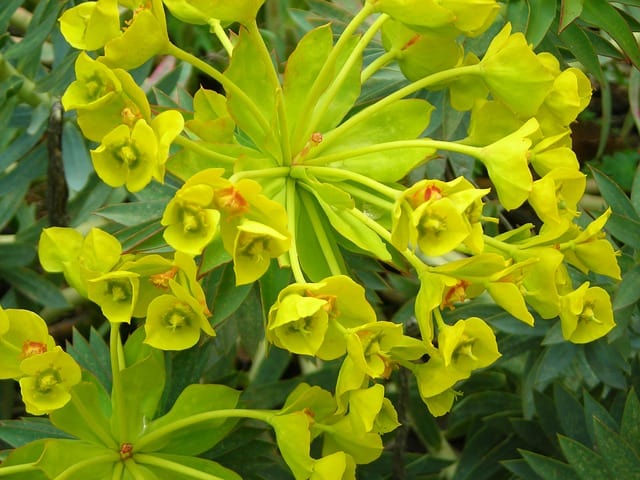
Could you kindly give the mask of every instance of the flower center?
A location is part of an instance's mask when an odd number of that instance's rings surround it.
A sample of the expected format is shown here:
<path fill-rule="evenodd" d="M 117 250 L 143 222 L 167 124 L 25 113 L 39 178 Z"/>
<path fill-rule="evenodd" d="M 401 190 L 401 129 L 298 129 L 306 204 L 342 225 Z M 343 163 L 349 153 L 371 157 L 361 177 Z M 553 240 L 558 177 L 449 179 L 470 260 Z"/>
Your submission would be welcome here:
<path fill-rule="evenodd" d="M 41 393 L 47 393 L 51 391 L 57 384 L 61 382 L 60 376 L 56 369 L 51 368 L 42 372 L 37 376 L 36 383 L 36 389 Z"/>

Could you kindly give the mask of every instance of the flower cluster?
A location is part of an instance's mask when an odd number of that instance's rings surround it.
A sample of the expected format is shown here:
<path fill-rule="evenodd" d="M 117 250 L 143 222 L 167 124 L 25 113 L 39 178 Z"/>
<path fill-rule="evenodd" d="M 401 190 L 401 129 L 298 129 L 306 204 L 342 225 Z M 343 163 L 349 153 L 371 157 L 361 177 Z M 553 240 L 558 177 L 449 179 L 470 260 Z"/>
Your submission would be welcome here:
<path fill-rule="evenodd" d="M 81 368 L 72 357 L 55 344 L 55 340 L 49 335 L 47 325 L 41 317 L 30 311 L 18 309 L 4 309 L 0 308 L 0 379 L 13 379 L 19 381 L 22 396 L 27 412 L 36 415 L 47 414 L 62 407 L 71 399 L 70 388 L 81 381 Z"/>

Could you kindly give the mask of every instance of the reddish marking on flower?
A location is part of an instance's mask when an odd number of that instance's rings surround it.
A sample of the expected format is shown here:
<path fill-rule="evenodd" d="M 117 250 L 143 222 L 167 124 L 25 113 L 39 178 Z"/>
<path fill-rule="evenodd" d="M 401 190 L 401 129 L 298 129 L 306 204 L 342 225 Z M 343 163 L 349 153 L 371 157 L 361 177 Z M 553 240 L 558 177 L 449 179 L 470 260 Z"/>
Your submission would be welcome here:
<path fill-rule="evenodd" d="M 452 310 L 455 308 L 453 304 L 455 303 L 464 301 L 466 298 L 466 289 L 470 284 L 470 282 L 463 280 L 459 280 L 455 285 L 451 287 L 446 291 L 441 304 L 440 308 L 448 307 Z"/>
<path fill-rule="evenodd" d="M 46 343 L 31 341 L 27 340 L 23 343 L 22 350 L 22 358 L 26 358 L 45 353 L 47 352 L 47 347 Z"/>
<path fill-rule="evenodd" d="M 389 358 L 379 353 L 378 352 L 378 356 L 383 362 L 385 367 L 384 370 L 381 375 L 382 378 L 387 379 L 391 376 L 391 374 L 395 368 L 396 367 L 396 363 L 394 362 Z"/>
<path fill-rule="evenodd" d="M 339 311 L 337 308 L 337 297 L 334 295 L 315 294 L 309 290 L 306 290 L 305 294 L 308 297 L 318 298 L 327 302 L 323 307 L 327 314 L 334 318 L 339 317 Z"/>
<path fill-rule="evenodd" d="M 168 271 L 156 274 L 150 275 L 150 280 L 153 285 L 158 288 L 165 290 L 169 289 L 169 280 L 173 279 L 179 270 L 178 266 L 174 266 Z"/>
<path fill-rule="evenodd" d="M 120 447 L 120 456 L 122 460 L 125 460 L 131 458 L 133 454 L 133 445 L 130 443 L 122 443 Z"/>
<path fill-rule="evenodd" d="M 220 189 L 216 192 L 216 198 L 219 208 L 221 209 L 231 217 L 240 216 L 249 210 L 249 204 L 243 196 L 234 186 L 231 186 L 226 188 Z"/>
<path fill-rule="evenodd" d="M 314 132 L 311 136 L 311 140 L 312 144 L 317 145 L 321 143 L 323 139 L 323 135 L 319 132 Z"/>
<path fill-rule="evenodd" d="M 136 121 L 142 118 L 142 116 L 139 111 L 136 113 L 131 107 L 126 107 L 121 111 L 121 115 L 123 123 L 131 127 L 136 123 Z"/>
<path fill-rule="evenodd" d="M 304 408 L 303 411 L 304 414 L 311 418 L 315 418 L 315 414 L 311 409 L 307 407 L 308 408 Z"/>
<path fill-rule="evenodd" d="M 411 38 L 401 49 L 401 50 L 405 50 L 410 47 L 418 41 L 421 37 L 421 35 L 419 34 L 417 34 Z"/>
<path fill-rule="evenodd" d="M 443 198 L 442 190 L 438 186 L 431 184 L 422 189 L 419 190 L 412 195 L 411 200 L 412 205 L 414 208 L 418 206 L 431 200 L 435 201 Z"/>

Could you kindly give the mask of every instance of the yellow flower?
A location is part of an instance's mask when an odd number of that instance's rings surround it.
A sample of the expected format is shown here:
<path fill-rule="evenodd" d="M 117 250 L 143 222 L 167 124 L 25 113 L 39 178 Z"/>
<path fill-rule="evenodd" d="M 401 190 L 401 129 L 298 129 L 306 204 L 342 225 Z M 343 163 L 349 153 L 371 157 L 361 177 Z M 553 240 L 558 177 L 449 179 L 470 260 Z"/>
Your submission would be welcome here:
<path fill-rule="evenodd" d="M 602 337 L 615 327 L 612 306 L 608 293 L 600 287 L 590 287 L 589 282 L 585 282 L 573 292 L 561 297 L 561 306 L 560 315 L 563 337 L 569 341 L 580 344 L 590 342 Z"/>
<path fill-rule="evenodd" d="M 112 323 L 130 323 L 137 300 L 139 287 L 139 283 L 138 274 L 126 271 L 113 271 L 89 280 L 87 287 L 88 298 L 101 307 L 103 315 Z"/>
<path fill-rule="evenodd" d="M 534 182 L 529 198 L 529 202 L 541 220 L 551 228 L 556 226 L 562 228 L 563 223 L 572 222 L 575 217 L 579 215 L 577 207 L 586 186 L 586 177 L 578 170 L 562 168 L 555 168 L 540 179 Z"/>
<path fill-rule="evenodd" d="M 76 49 L 85 50 L 96 50 L 103 47 L 108 41 L 120 35 L 120 21 L 117 0 L 99 0 L 85 2 L 65 11 L 60 18 L 60 29 L 67 42 Z"/>

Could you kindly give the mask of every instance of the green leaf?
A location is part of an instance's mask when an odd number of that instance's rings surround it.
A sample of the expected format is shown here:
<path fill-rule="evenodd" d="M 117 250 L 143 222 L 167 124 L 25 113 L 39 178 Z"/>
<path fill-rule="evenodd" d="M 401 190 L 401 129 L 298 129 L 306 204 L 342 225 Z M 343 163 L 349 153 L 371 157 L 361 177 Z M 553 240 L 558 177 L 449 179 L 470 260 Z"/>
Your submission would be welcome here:
<path fill-rule="evenodd" d="M 10 22 L 12 14 L 23 4 L 23 0 L 5 0 L 2 11 L 0 11 L 0 31 L 8 31 L 8 26 Z"/>
<path fill-rule="evenodd" d="M 637 302 L 640 297 L 640 290 L 638 286 L 640 283 L 640 265 L 636 265 L 630 270 L 624 273 L 621 283 L 617 286 L 613 300 L 613 306 L 614 310 L 620 310 Z"/>
<path fill-rule="evenodd" d="M 10 243 L 8 244 L 0 244 L 0 267 L 16 267 L 28 265 L 34 260 L 36 254 L 35 249 L 32 245 L 28 245 L 23 243 Z"/>
<path fill-rule="evenodd" d="M 72 335 L 72 343 L 67 343 L 66 350 L 78 363 L 81 367 L 92 373 L 100 382 L 106 391 L 111 391 L 111 374 L 110 355 L 109 350 L 106 344 L 95 329 L 91 328 L 89 342 L 74 328 Z"/>
<path fill-rule="evenodd" d="M 161 218 L 165 207 L 168 201 L 164 200 L 156 200 L 135 202 L 116 204 L 111 204 L 98 210 L 96 214 L 103 217 L 125 226 L 134 226 L 144 222 Z"/>
<path fill-rule="evenodd" d="M 564 455 L 574 469 L 581 480 L 587 480 L 611 478 L 612 473 L 608 470 L 602 457 L 598 454 L 577 441 L 559 434 L 559 442 Z"/>
<path fill-rule="evenodd" d="M 240 341 L 245 350 L 251 358 L 255 357 L 264 338 L 264 319 L 262 306 L 257 288 L 253 288 L 233 316 L 233 320 L 238 323 L 240 334 Z"/>
<path fill-rule="evenodd" d="M 560 17 L 559 31 L 562 31 L 581 14 L 583 9 L 583 5 L 585 0 L 561 0 Z"/>
<path fill-rule="evenodd" d="M 5 59 L 20 59 L 34 52 L 39 52 L 56 23 L 59 16 L 59 12 L 63 5 L 61 2 L 48 2 L 45 9 L 41 10 L 43 18 L 39 18 L 34 14 L 24 37 L 21 41 L 14 44 L 4 52 Z"/>
<path fill-rule="evenodd" d="M 56 285 L 39 276 L 32 270 L 24 267 L 10 268 L 4 268 L 0 267 L 0 277 L 15 287 L 17 290 L 28 298 L 44 306 L 54 308 L 64 308 L 68 307 L 68 303 Z"/>
<path fill-rule="evenodd" d="M 32 417 L 18 419 L 14 420 L 5 419 L 0 421 L 0 440 L 15 448 L 20 447 L 36 440 L 50 438 L 70 438 L 68 434 L 64 432 L 52 425 L 48 418 Z"/>
<path fill-rule="evenodd" d="M 634 449 L 636 453 L 640 452 L 640 402 L 634 389 L 631 389 L 627 397 L 620 427 L 620 434 L 630 445 Z"/>
<path fill-rule="evenodd" d="M 580 18 L 586 22 L 596 26 L 608 33 L 616 42 L 629 58 L 636 68 L 640 68 L 640 49 L 634 36 L 629 26 L 617 9 L 606 0 L 589 0 L 584 2 L 583 10 Z"/>
<path fill-rule="evenodd" d="M 614 472 L 618 478 L 633 479 L 638 478 L 638 472 L 640 472 L 640 458 L 638 454 L 624 438 L 606 425 L 597 418 L 594 421 L 594 431 L 598 450 L 602 455 L 611 472 Z"/>
<path fill-rule="evenodd" d="M 556 0 L 528 0 L 530 7 L 530 12 L 529 21 L 527 26 L 526 37 L 529 42 L 535 47 L 540 43 L 548 31 L 552 24 L 556 14 Z"/>
<path fill-rule="evenodd" d="M 423 99 L 402 99 L 380 108 L 372 114 L 364 116 L 362 120 L 349 124 L 344 128 L 340 127 L 326 136 L 327 148 L 323 148 L 322 142 L 318 148 L 323 150 L 313 159 L 319 160 L 327 155 L 327 163 L 338 168 L 342 168 L 366 175 L 370 178 L 383 182 L 393 182 L 402 178 L 420 162 L 434 154 L 435 149 L 428 147 L 413 147 L 401 146 L 389 148 L 378 148 L 377 145 L 396 141 L 417 139 L 429 124 L 433 106 Z M 337 160 L 329 162 L 331 156 L 340 156 Z M 372 147 L 364 151 L 368 147 Z"/>
<path fill-rule="evenodd" d="M 590 441 L 582 442 L 586 445 L 590 444 L 595 446 L 597 442 L 595 430 L 595 424 L 596 420 L 607 425 L 611 429 L 617 429 L 617 423 L 605 407 L 599 403 L 585 390 L 583 393 L 584 411 L 585 422 L 589 436 Z"/>
<path fill-rule="evenodd" d="M 518 479 L 523 480 L 543 480 L 529 465 L 524 459 L 518 459 L 514 460 L 507 460 L 500 462 L 502 466 L 508 469 L 508 470 L 516 475 Z"/>
<path fill-rule="evenodd" d="M 161 429 L 169 429 L 167 434 L 148 444 L 143 448 L 143 452 L 163 452 L 184 455 L 197 455 L 209 449 L 226 436 L 237 420 L 229 417 L 220 417 L 208 420 L 204 419 L 194 424 L 183 426 L 179 425 L 190 417 L 220 410 L 234 409 L 238 401 L 240 392 L 223 385 L 201 384 L 193 384 L 186 387 L 180 395 L 168 413 L 148 424 L 142 438 Z"/>
<path fill-rule="evenodd" d="M 93 445 L 77 440 L 56 439 L 46 442 L 43 454 L 38 460 L 36 465 L 44 470 L 50 478 L 56 478 L 64 472 L 71 471 L 63 476 L 68 480 L 79 480 L 90 478 L 110 479 L 115 463 L 121 462 L 119 456 L 115 451 L 97 445 Z"/>
<path fill-rule="evenodd" d="M 571 23 L 558 34 L 564 44 L 581 64 L 602 84 L 604 81 L 604 76 L 599 59 L 589 38 L 581 28 L 574 23 Z"/>
<path fill-rule="evenodd" d="M 607 203 L 612 209 L 614 213 L 627 218 L 635 222 L 640 222 L 640 214 L 635 209 L 624 191 L 620 188 L 618 184 L 609 177 L 597 169 L 591 168 L 592 173 L 598 185 L 600 192 Z"/>
<path fill-rule="evenodd" d="M 521 451 L 522 456 L 536 473 L 546 480 L 580 480 L 571 466 L 552 458 L 547 457 L 531 452 L 525 451 Z"/>
<path fill-rule="evenodd" d="M 204 274 L 217 268 L 224 264 L 232 261 L 232 257 L 224 248 L 221 235 L 217 235 L 210 244 L 206 247 L 201 256 L 199 268 L 200 273 Z"/>
<path fill-rule="evenodd" d="M 203 478 L 201 474 L 209 474 L 212 478 L 223 480 L 243 480 L 238 474 L 214 461 L 196 457 L 161 453 L 154 453 L 153 455 L 156 459 L 153 464 L 142 461 L 140 463 L 146 466 L 151 472 L 155 472 L 158 478 L 179 478 L 177 474 L 185 474 L 184 469 L 179 468 L 182 466 L 187 467 L 192 471 L 193 475 L 186 475 L 190 478 Z"/>
<path fill-rule="evenodd" d="M 262 50 L 261 44 L 262 40 L 253 33 L 241 28 L 237 44 L 225 75 L 242 90 L 250 102 L 254 104 L 257 110 L 256 112 L 247 107 L 247 100 L 234 89 L 227 89 L 226 93 L 229 112 L 239 126 L 251 139 L 260 150 L 271 153 L 274 157 L 278 157 L 277 147 L 273 140 L 274 129 L 266 131 L 255 116 L 261 116 L 268 125 L 272 124 L 276 115 L 275 93 L 280 88 L 276 80 L 276 75 L 271 61 Z"/>
<path fill-rule="evenodd" d="M 586 358 L 591 368 L 601 381 L 607 385 L 617 389 L 627 389 L 626 374 L 630 373 L 630 367 L 624 358 L 614 345 L 606 343 L 606 340 L 601 340 L 586 344 L 585 349 Z"/>
<path fill-rule="evenodd" d="M 630 105 L 632 109 L 636 109 L 637 113 L 633 116 L 636 120 L 636 128 L 640 128 L 640 71 L 634 69 L 631 74 L 629 87 L 630 93 Z M 635 172 L 631 189 L 630 199 L 635 211 L 640 215 L 640 165 L 638 165 Z"/>
<path fill-rule="evenodd" d="M 4 475 L 7 470 L 3 471 L 3 467 L 22 466 L 30 464 L 35 464 L 41 456 L 44 449 L 46 440 L 36 440 L 12 451 L 0 467 L 0 475 Z M 32 469 L 26 468 L 23 472 L 19 472 L 6 476 L 11 480 L 51 480 L 49 476 L 36 466 Z"/>
<path fill-rule="evenodd" d="M 82 134 L 75 123 L 68 121 L 63 123 L 62 142 L 63 160 L 65 177 L 68 185 L 73 191 L 80 191 L 87 183 L 90 175 L 93 170 L 92 164 L 87 144 Z"/>
<path fill-rule="evenodd" d="M 540 363 L 535 380 L 535 388 L 541 391 L 550 383 L 557 378 L 566 374 L 566 370 L 571 363 L 576 353 L 577 349 L 575 345 L 569 342 L 565 342 L 553 345 L 546 348 Z"/>
<path fill-rule="evenodd" d="M 111 415 L 111 407 L 110 400 L 106 392 L 95 383 L 84 381 L 71 388 L 71 399 L 63 408 L 56 410 L 50 414 L 51 422 L 60 429 L 74 436 L 90 443 L 110 448 L 118 445 L 117 441 L 112 437 L 109 419 Z"/>
<path fill-rule="evenodd" d="M 210 320 L 214 327 L 227 318 L 236 311 L 245 300 L 252 288 L 252 284 L 237 286 L 235 284 L 235 277 L 232 264 L 227 263 L 212 271 L 205 280 L 203 284 L 208 302 L 209 309 L 213 314 Z"/>
<path fill-rule="evenodd" d="M 568 436 L 584 444 L 589 444 L 589 436 L 585 422 L 585 418 L 582 406 L 574 396 L 560 384 L 556 383 L 554 386 L 554 399 L 562 432 Z"/>
<path fill-rule="evenodd" d="M 39 130 L 31 134 L 24 132 L 19 137 L 12 141 L 10 145 L 5 149 L 4 149 L 0 158 L 0 170 L 4 170 L 12 164 L 28 154 L 32 149 L 35 146 L 42 140 L 42 136 L 47 126 L 46 124 L 42 124 Z M 7 80 L 4 81 L 6 84 Z"/>

